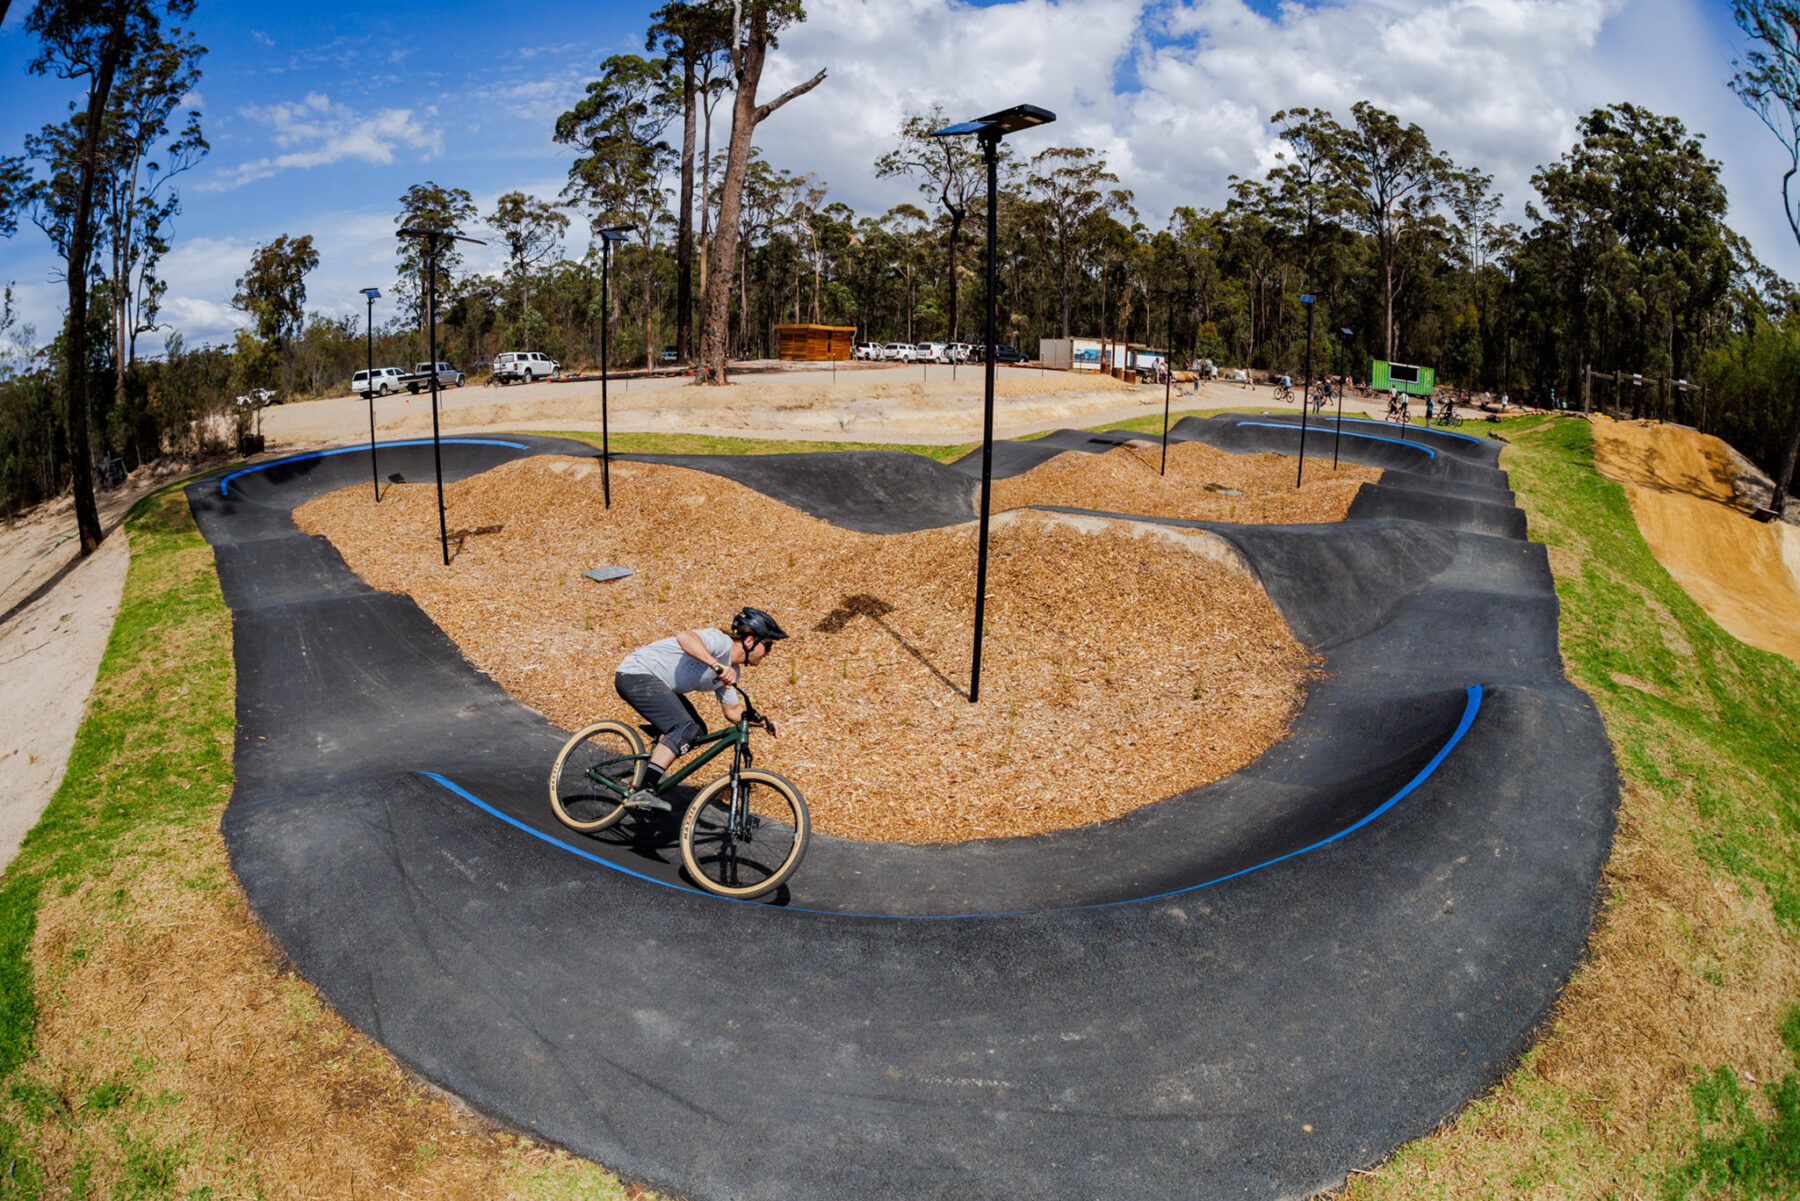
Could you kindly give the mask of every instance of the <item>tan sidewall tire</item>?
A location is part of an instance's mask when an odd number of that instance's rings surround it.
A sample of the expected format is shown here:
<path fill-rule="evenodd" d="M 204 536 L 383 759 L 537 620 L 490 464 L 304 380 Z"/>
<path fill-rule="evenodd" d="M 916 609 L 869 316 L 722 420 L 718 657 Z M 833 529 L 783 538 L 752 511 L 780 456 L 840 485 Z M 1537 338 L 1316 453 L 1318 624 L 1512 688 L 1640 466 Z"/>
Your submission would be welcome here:
<path fill-rule="evenodd" d="M 563 808 L 557 787 L 564 767 L 573 750 L 593 735 L 604 732 L 622 735 L 634 755 L 645 754 L 644 742 L 636 730 L 623 723 L 609 720 L 595 723 L 579 731 L 563 746 L 554 763 L 548 779 L 548 793 L 552 811 L 559 821 L 570 829 L 585 833 L 594 833 L 605 829 L 616 823 L 626 811 L 621 804 L 610 815 L 595 822 L 580 822 L 573 819 Z M 630 786 L 635 791 L 643 779 L 643 764 L 638 763 Z"/>
<path fill-rule="evenodd" d="M 729 889 L 711 882 L 696 862 L 693 851 L 693 833 L 696 822 L 706 803 L 723 790 L 729 789 L 730 775 L 722 776 L 702 788 L 689 805 L 681 825 L 679 842 L 683 861 L 690 878 L 704 890 L 718 895 L 738 899 L 754 899 L 778 888 L 792 876 L 802 861 L 810 838 L 810 816 L 802 794 L 795 784 L 774 772 L 751 768 L 740 772 L 742 779 L 770 784 L 785 793 L 793 804 L 799 820 L 793 852 L 783 866 L 767 880 L 745 889 Z"/>

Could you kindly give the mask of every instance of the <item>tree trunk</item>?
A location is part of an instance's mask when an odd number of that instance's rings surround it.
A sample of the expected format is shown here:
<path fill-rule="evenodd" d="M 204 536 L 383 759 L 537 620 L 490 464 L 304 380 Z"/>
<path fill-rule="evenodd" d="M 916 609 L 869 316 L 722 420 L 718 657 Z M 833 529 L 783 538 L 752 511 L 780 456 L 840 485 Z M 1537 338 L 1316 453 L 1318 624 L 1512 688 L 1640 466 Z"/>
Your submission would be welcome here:
<path fill-rule="evenodd" d="M 119 3 L 112 8 L 113 25 L 93 86 L 89 92 L 76 197 L 66 260 L 68 300 L 65 372 L 68 386 L 68 424 L 74 506 L 82 555 L 92 554 L 104 538 L 93 490 L 93 467 L 88 428 L 88 392 L 87 269 L 92 237 L 92 206 L 100 132 L 116 69 L 124 48 L 128 19 L 125 5 Z"/>
<path fill-rule="evenodd" d="M 676 341 L 678 360 L 688 361 L 691 338 L 692 312 L 694 159 L 696 136 L 696 100 L 694 59 L 689 55 L 684 61 L 683 91 L 684 121 L 680 184 L 680 208 L 677 251 L 677 320 Z"/>
<path fill-rule="evenodd" d="M 695 383 L 724 384 L 732 274 L 737 264 L 743 187 L 755 121 L 755 95 L 763 67 L 766 32 L 759 38 L 759 25 L 766 31 L 766 18 L 756 15 L 738 76 L 719 213 L 714 234 L 699 357 L 694 376 Z"/>
<path fill-rule="evenodd" d="M 1385 343 L 1387 360 L 1392 363 L 1394 354 L 1394 321 L 1393 317 L 1394 301 L 1394 278 L 1391 248 L 1384 248 L 1383 255 L 1384 290 L 1385 298 Z"/>
<path fill-rule="evenodd" d="M 1771 502 L 1771 508 L 1778 514 L 1783 513 L 1796 469 L 1796 462 L 1800 455 L 1800 397 L 1797 397 L 1790 416 L 1780 468 Z"/>
<path fill-rule="evenodd" d="M 724 384 L 732 272 L 737 258 L 743 193 L 751 141 L 756 125 L 790 100 L 816 87 L 826 77 L 823 71 L 765 105 L 757 106 L 756 97 L 770 35 L 766 8 L 759 5 L 752 10 L 741 56 L 737 59 L 733 117 L 715 241 L 711 251 L 711 268 L 700 352 L 694 375 L 694 384 Z"/>
<path fill-rule="evenodd" d="M 951 219 L 948 258 L 948 342 L 960 341 L 958 301 L 957 255 L 961 228 L 966 210 L 945 203 Z"/>

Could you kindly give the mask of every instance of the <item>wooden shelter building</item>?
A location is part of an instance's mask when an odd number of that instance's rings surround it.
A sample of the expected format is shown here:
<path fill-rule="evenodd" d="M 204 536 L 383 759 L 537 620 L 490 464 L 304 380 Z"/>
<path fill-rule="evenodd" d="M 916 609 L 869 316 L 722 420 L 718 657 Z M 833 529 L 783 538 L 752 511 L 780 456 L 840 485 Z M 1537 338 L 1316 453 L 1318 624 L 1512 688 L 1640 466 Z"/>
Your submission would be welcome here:
<path fill-rule="evenodd" d="M 775 326 L 778 342 L 778 358 L 787 361 L 820 361 L 849 360 L 854 357 L 854 336 L 857 328 L 806 324 L 785 324 Z"/>

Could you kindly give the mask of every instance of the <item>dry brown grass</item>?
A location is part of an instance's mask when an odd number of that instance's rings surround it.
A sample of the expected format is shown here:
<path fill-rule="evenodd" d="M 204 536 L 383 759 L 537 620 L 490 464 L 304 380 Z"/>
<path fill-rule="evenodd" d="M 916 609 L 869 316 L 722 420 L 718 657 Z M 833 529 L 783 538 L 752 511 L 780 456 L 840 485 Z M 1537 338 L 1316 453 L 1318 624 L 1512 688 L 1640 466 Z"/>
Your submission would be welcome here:
<path fill-rule="evenodd" d="M 483 1198 L 511 1196 L 533 1175 L 567 1183 L 576 1173 L 567 1156 L 495 1128 L 402 1073 L 386 1053 L 321 1004 L 313 988 L 287 973 L 233 883 L 216 827 L 172 832 L 160 843 L 142 844 L 108 875 L 43 903 L 33 950 L 40 1007 L 36 1054 L 25 1073 L 59 1118 L 39 1124 L 39 1168 L 52 1187 L 105 1195 L 182 1195 L 205 1184 L 211 1197 L 314 1198 L 386 1197 Z M 618 1186 L 591 1175 L 592 1195 L 622 1196 Z"/>
<path fill-rule="evenodd" d="M 295 514 L 304 529 L 330 537 L 360 576 L 378 588 L 410 593 L 480 669 L 567 729 L 601 716 L 633 717 L 610 687 L 610 671 L 629 649 L 680 630 L 724 621 L 746 602 L 772 610 L 793 635 L 749 681 L 761 705 L 785 721 L 783 740 L 761 740 L 762 762 L 801 784 L 820 830 L 851 837 L 919 842 L 1027 834 L 1096 822 L 1237 770 L 1283 734 L 1301 699 L 1308 660 L 1266 598 L 1215 538 L 1023 513 L 994 523 L 980 705 L 965 702 L 975 555 L 973 525 L 883 537 L 843 531 L 719 477 L 667 466 L 615 464 L 612 510 L 602 509 L 599 468 L 590 461 L 532 457 L 446 489 L 452 528 L 496 530 L 464 538 L 451 571 L 439 564 L 431 488 L 394 488 L 378 509 L 353 488 L 314 501 Z M 635 576 L 598 586 L 579 573 L 599 564 L 631 565 Z"/>
<path fill-rule="evenodd" d="M 1360 1201 L 1379 1198 L 1550 1197 L 1573 1200 L 1656 1196 L 1654 1180 L 1692 1141 L 1688 1094 L 1702 1065 L 1729 1064 L 1749 1093 L 1793 1070 L 1792 1058 L 1778 1035 L 1781 1011 L 1800 991 L 1800 968 L 1763 895 L 1709 872 L 1694 852 L 1693 811 L 1627 785 L 1605 881 L 1609 904 L 1588 945 L 1587 958 L 1560 997 L 1538 1043 L 1502 1086 L 1467 1109 L 1428 1140 L 1413 1144 L 1372 1174 L 1355 1176 L 1342 1196 Z"/>

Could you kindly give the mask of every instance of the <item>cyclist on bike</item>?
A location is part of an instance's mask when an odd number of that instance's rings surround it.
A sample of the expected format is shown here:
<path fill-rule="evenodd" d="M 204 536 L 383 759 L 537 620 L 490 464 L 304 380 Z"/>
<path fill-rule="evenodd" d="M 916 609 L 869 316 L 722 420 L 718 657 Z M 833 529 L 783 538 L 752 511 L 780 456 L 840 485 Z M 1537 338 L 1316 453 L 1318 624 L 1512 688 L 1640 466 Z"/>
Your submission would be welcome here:
<path fill-rule="evenodd" d="M 647 720 L 658 740 L 646 768 L 643 786 L 628 799 L 627 805 L 669 812 L 672 806 L 655 792 L 669 766 L 707 731 L 705 724 L 685 694 L 705 690 L 716 694 L 725 718 L 734 723 L 743 717 L 746 704 L 736 688 L 741 666 L 759 666 L 775 642 L 788 637 L 772 616 L 761 609 L 746 606 L 735 616 L 730 629 L 688 630 L 639 648 L 622 660 L 615 672 L 614 687 L 622 699 Z M 772 737 L 780 737 L 776 721 L 765 716 L 760 720 Z"/>

